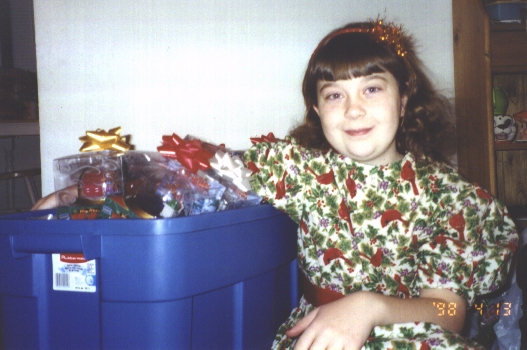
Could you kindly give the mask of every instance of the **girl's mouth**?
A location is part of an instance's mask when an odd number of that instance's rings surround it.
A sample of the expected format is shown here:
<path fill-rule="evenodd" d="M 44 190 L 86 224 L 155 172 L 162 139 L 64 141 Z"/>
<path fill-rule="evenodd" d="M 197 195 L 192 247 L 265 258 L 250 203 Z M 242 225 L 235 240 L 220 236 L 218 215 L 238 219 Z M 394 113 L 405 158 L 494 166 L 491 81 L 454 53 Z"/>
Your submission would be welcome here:
<path fill-rule="evenodd" d="M 355 129 L 347 130 L 344 132 L 350 136 L 362 136 L 367 134 L 374 128 L 363 128 L 359 129 Z"/>

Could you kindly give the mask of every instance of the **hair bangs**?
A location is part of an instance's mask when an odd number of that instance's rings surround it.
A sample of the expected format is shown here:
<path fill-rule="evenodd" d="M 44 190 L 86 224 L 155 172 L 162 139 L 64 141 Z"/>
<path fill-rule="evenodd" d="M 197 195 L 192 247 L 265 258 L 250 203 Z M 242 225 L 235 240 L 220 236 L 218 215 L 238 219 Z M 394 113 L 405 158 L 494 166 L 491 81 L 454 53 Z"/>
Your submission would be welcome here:
<path fill-rule="evenodd" d="M 315 81 L 323 80 L 324 81 L 330 81 L 345 80 L 370 75 L 376 73 L 386 72 L 387 70 L 381 62 L 373 62 L 366 60 L 337 60 L 333 59 L 328 61 L 319 60 L 315 65 L 311 78 Z"/>
<path fill-rule="evenodd" d="M 326 80 L 331 81 L 349 79 L 387 71 L 386 66 L 391 64 L 395 57 L 392 52 L 386 47 L 379 45 L 375 42 L 366 34 L 351 33 L 353 34 L 345 34 L 335 37 L 323 47 L 320 50 L 314 57 L 316 61 L 314 66 L 317 80 Z"/>

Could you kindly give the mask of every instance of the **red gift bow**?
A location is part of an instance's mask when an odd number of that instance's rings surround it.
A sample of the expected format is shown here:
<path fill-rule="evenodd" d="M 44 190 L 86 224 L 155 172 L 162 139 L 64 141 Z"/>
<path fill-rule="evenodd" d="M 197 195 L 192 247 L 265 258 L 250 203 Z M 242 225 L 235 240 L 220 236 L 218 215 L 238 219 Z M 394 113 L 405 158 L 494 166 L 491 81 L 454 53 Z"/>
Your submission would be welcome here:
<path fill-rule="evenodd" d="M 270 132 L 267 136 L 263 135 L 259 138 L 250 138 L 251 142 L 254 144 L 264 142 L 276 142 L 277 140 L 272 132 Z"/>
<path fill-rule="evenodd" d="M 196 139 L 190 140 L 184 140 L 174 133 L 172 136 L 168 135 L 162 136 L 162 145 L 157 148 L 159 153 L 166 158 L 172 158 L 177 160 L 192 172 L 195 173 L 199 170 L 206 170 L 210 168 L 209 159 L 215 155 L 203 148 L 201 141 Z"/>

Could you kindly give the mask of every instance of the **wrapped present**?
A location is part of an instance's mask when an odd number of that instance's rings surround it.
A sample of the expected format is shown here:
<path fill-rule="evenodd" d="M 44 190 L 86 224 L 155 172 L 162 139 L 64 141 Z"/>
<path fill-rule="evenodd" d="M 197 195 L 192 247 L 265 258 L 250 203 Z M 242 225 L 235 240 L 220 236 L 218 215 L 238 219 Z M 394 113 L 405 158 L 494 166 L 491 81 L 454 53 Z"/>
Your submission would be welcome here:
<path fill-rule="evenodd" d="M 105 200 L 101 207 L 100 211 L 96 219 L 116 219 L 137 218 L 141 218 L 129 208 L 124 201 L 124 196 L 108 196 Z"/>
<path fill-rule="evenodd" d="M 253 192 L 249 181 L 252 171 L 245 167 L 242 158 L 244 152 L 229 150 L 224 144 L 216 145 L 188 135 L 183 139 L 174 134 L 170 136 L 163 136 L 163 146 L 157 147 L 160 154 L 177 162 L 190 171 L 189 178 L 195 187 L 188 196 L 193 199 L 184 204 L 186 215 L 195 215 L 206 212 L 233 209 L 261 203 L 261 198 Z"/>
<path fill-rule="evenodd" d="M 57 208 L 57 218 L 61 220 L 78 220 L 97 219 L 98 216 L 101 210 L 101 205 L 95 204 L 90 205 L 84 205 L 66 206 L 62 206 Z"/>
<path fill-rule="evenodd" d="M 174 217 L 184 215 L 196 215 L 217 210 L 225 189 L 223 185 L 203 171 L 199 170 L 194 173 L 175 159 L 170 159 L 154 154 L 132 151 L 125 154 L 124 159 L 126 171 L 125 194 L 125 202 L 131 209 L 142 217 L 146 215 L 153 217 Z"/>
<path fill-rule="evenodd" d="M 93 131 L 87 131 L 85 136 L 79 138 L 83 143 L 80 149 L 82 153 L 75 155 L 59 158 L 54 160 L 54 183 L 56 191 L 60 191 L 71 186 L 78 186 L 78 198 L 84 200 L 97 203 L 102 203 L 107 196 L 123 195 L 124 191 L 123 186 L 122 157 L 123 153 L 131 148 L 128 142 L 129 136 L 121 136 L 121 128 L 118 127 L 107 131 L 100 129 Z"/>
<path fill-rule="evenodd" d="M 127 206 L 135 213 L 139 216 L 144 218 L 167 217 L 174 217 L 181 208 L 182 189 L 189 186 L 188 185 L 178 170 L 169 166 L 169 160 L 157 153 L 130 151 L 123 156 L 125 175 L 125 187 L 124 200 Z M 169 212 L 171 207 L 174 212 Z"/>
<path fill-rule="evenodd" d="M 226 189 L 219 207 L 218 210 L 226 210 L 237 209 L 260 204 L 262 202 L 262 198 L 252 191 L 246 192 L 241 191 L 236 187 L 230 186 L 226 188 Z"/>
<path fill-rule="evenodd" d="M 103 202 L 106 197 L 112 195 L 120 195 L 124 194 L 123 183 L 122 158 L 120 154 L 117 154 L 111 151 L 102 151 L 79 154 L 60 158 L 54 160 L 54 180 L 55 190 L 58 191 L 71 186 L 77 186 L 79 198 L 93 202 Z"/>
<path fill-rule="evenodd" d="M 213 212 L 217 211 L 226 188 L 224 185 L 223 185 L 207 172 L 199 171 L 195 174 L 190 174 L 189 180 L 192 185 L 191 194 L 188 198 L 190 200 L 187 206 L 188 210 L 186 212 L 187 215 L 196 215 Z"/>

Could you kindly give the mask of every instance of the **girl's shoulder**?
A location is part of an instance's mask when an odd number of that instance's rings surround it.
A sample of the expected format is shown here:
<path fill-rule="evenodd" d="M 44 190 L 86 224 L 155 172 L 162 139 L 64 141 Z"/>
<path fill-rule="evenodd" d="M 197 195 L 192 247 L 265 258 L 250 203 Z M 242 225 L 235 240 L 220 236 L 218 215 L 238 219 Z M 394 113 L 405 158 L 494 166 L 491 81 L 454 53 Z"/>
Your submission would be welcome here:
<path fill-rule="evenodd" d="M 437 179 L 441 179 L 443 182 L 448 183 L 452 185 L 457 184 L 457 185 L 466 187 L 467 186 L 471 187 L 476 186 L 472 183 L 471 183 L 463 176 L 452 166 L 442 162 L 438 161 L 434 161 L 425 156 L 415 156 L 411 155 L 412 160 L 415 164 L 416 171 L 418 176 L 422 178 L 425 177 Z"/>
<path fill-rule="evenodd" d="M 271 159 L 276 162 L 292 162 L 297 164 L 309 162 L 318 160 L 322 161 L 327 157 L 327 153 L 322 152 L 318 150 L 310 149 L 301 146 L 292 136 L 287 136 L 283 139 L 271 138 L 263 138 L 253 139 L 253 144 L 251 148 L 245 152 L 245 161 L 267 161 Z"/>
<path fill-rule="evenodd" d="M 462 175 L 453 166 L 440 162 L 436 162 L 424 157 L 415 157 L 415 165 L 417 177 L 421 187 L 428 196 L 446 208 L 453 210 L 454 207 L 459 209 L 470 206 L 484 212 L 491 207 L 497 209 L 502 212 L 505 211 L 505 207 L 501 201 L 491 195 L 488 191 L 477 184 L 468 180 Z"/>

